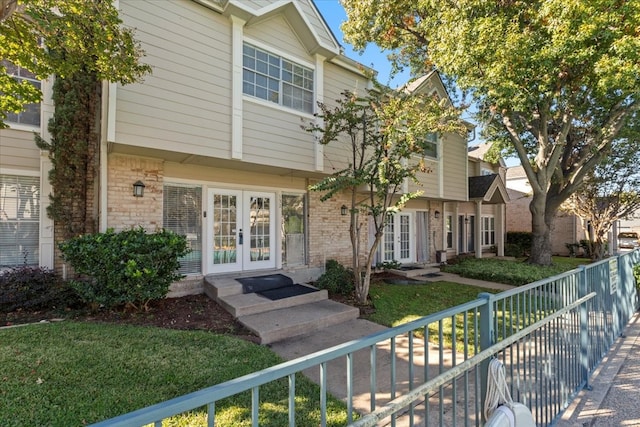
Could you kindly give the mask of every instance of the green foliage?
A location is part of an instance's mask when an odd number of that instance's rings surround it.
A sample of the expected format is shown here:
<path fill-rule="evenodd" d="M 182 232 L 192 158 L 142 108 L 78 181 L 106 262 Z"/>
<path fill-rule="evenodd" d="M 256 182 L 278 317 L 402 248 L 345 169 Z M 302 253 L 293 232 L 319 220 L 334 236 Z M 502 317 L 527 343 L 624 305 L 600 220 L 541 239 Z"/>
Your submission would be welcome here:
<path fill-rule="evenodd" d="M 594 259 L 601 259 L 605 256 L 607 249 L 606 238 L 614 223 L 619 220 L 633 215 L 640 207 L 640 175 L 637 168 L 640 163 L 640 152 L 635 144 L 631 144 L 624 140 L 615 141 L 609 156 L 597 165 L 593 171 L 588 174 L 581 188 L 577 191 L 563 204 L 562 209 L 581 218 L 589 218 L 589 232 L 592 243 L 588 254 Z M 634 138 L 633 132 L 626 128 L 620 136 Z M 636 139 L 639 130 L 635 129 Z"/>
<path fill-rule="evenodd" d="M 513 244 L 518 245 L 525 254 L 529 253 L 532 245 L 533 240 L 533 236 L 531 232 L 515 232 L 511 231 L 506 233 L 506 244 Z"/>
<path fill-rule="evenodd" d="M 271 367 L 283 361 L 267 347 L 232 337 L 218 335 L 205 331 L 181 331 L 157 328 L 66 321 L 57 323 L 27 326 L 0 330 L 0 363 L 3 375 L 3 390 L 10 390 L 0 401 L 0 423 L 3 427 L 24 426 L 80 426 L 94 423 Z M 260 387 L 260 426 L 288 426 L 288 387 L 285 378 Z M 295 379 L 296 426 L 320 426 L 321 393 L 318 386 L 299 373 Z M 250 427 L 251 394 L 247 392 L 216 402 L 216 427 Z M 327 426 L 343 426 L 347 424 L 345 404 L 328 395 L 327 402 Z M 207 426 L 205 410 L 200 409 L 172 418 L 162 425 L 181 426 Z"/>
<path fill-rule="evenodd" d="M 112 229 L 102 233 L 80 236 L 61 243 L 59 246 L 63 254 L 63 259 L 71 264 L 75 272 L 88 278 L 73 281 L 73 286 L 85 301 L 109 307 L 128 305 L 139 309 L 146 308 L 149 301 L 164 298 L 168 292 L 171 283 L 183 277 L 176 272 L 180 265 L 178 259 L 189 252 L 185 237 L 166 230 L 150 234 L 145 233 L 144 229 L 138 228 L 115 233 Z"/>
<path fill-rule="evenodd" d="M 393 261 L 386 261 L 377 263 L 376 268 L 386 270 L 395 269 L 399 269 L 402 265 L 403 264 L 396 260 L 391 260 Z"/>
<path fill-rule="evenodd" d="M 87 207 L 90 197 L 87 189 L 96 181 L 95 176 L 97 168 L 99 128 L 97 122 L 101 83 L 97 81 L 97 75 L 90 73 L 79 73 L 67 78 L 57 78 L 53 87 L 53 100 L 56 106 L 53 118 L 49 121 L 48 128 L 51 135 L 50 144 L 36 134 L 36 143 L 41 150 L 48 150 L 52 165 L 49 176 L 53 191 L 50 197 L 51 204 L 47 207 L 48 216 L 56 222 L 56 229 L 61 231 L 62 238 L 69 238 L 82 234 L 95 232 L 95 221 L 92 211 Z"/>
<path fill-rule="evenodd" d="M 134 38 L 132 29 L 122 25 L 117 9 L 112 2 L 95 0 L 20 0 L 0 9 L 0 58 L 22 67 L 36 74 L 38 78 L 44 79 L 52 75 L 67 78 L 78 73 L 88 73 L 96 76 L 97 81 L 107 80 L 126 84 L 138 81 L 151 70 L 148 65 L 138 64 L 143 52 Z M 4 67 L 0 66 L 0 128 L 4 127 L 6 112 L 18 112 L 27 104 L 40 101 L 41 92 L 32 85 L 19 87 Z"/>
<path fill-rule="evenodd" d="M 565 272 L 585 263 L 583 259 L 555 257 L 552 266 L 543 266 L 530 264 L 525 262 L 491 259 L 486 259 L 466 258 L 454 265 L 449 265 L 442 267 L 443 271 L 458 274 L 463 277 L 471 278 L 516 286 L 520 286 L 558 274 Z"/>
<path fill-rule="evenodd" d="M 345 267 L 335 260 L 328 260 L 325 265 L 325 271 L 318 279 L 315 284 L 315 286 L 321 289 L 326 289 L 329 293 L 347 295 L 354 291 L 354 278 L 353 271 Z"/>
<path fill-rule="evenodd" d="M 580 244 L 578 243 L 566 243 L 565 245 L 569 252 L 569 256 L 572 257 L 578 256 L 577 255 L 577 251 L 580 247 Z"/>
<path fill-rule="evenodd" d="M 510 243 L 506 243 L 505 246 L 504 251 L 504 255 L 507 256 L 513 257 L 520 258 L 524 256 L 524 251 L 520 245 L 518 244 Z"/>
<path fill-rule="evenodd" d="M 458 110 L 433 96 L 391 91 L 375 82 L 375 90 L 367 90 L 365 95 L 347 91 L 331 105 L 323 103 L 319 104 L 319 119 L 307 124 L 305 129 L 318 137 L 321 144 L 340 144 L 347 154 L 345 167 L 308 188 L 323 193 L 320 200 L 325 201 L 337 195 L 347 194 L 350 198 L 350 236 L 353 252 L 352 267 L 354 272 L 356 295 L 362 304 L 367 301 L 373 258 L 381 240 L 388 215 L 403 208 L 408 201 L 419 196 L 421 191 L 402 193 L 402 186 L 408 179 L 418 183 L 416 176 L 418 171 L 429 172 L 422 155 L 425 149 L 425 137 L 430 132 L 453 132 L 464 133 L 465 129 L 459 118 Z M 370 246 L 366 258 L 361 262 L 359 250 L 360 235 L 363 223 L 361 218 L 366 218 L 372 225 L 375 240 Z M 362 188 L 366 188 L 366 195 L 362 195 Z"/>
<path fill-rule="evenodd" d="M 348 20 L 342 26 L 346 40 L 363 49 L 370 41 L 385 49 L 392 49 L 395 69 L 409 65 L 416 76 L 436 69 L 476 102 L 479 112 L 476 118 L 483 122 L 484 137 L 502 150 L 517 154 L 531 185 L 532 230 L 536 243 L 532 246 L 531 261 L 542 264 L 551 263 L 550 238 L 553 218 L 560 205 L 579 188 L 587 175 L 610 151 L 615 140 L 635 147 L 640 126 L 640 50 L 638 1 L 613 2 L 609 0 L 541 0 L 498 2 L 491 0 L 463 0 L 450 2 L 401 0 L 386 2 L 343 0 Z"/>
<path fill-rule="evenodd" d="M 72 305 L 77 301 L 77 297 L 68 285 L 52 270 L 46 268 L 26 266 L 22 266 L 9 269 L 0 273 L 0 312 L 8 313 L 17 310 L 37 310 Z"/>

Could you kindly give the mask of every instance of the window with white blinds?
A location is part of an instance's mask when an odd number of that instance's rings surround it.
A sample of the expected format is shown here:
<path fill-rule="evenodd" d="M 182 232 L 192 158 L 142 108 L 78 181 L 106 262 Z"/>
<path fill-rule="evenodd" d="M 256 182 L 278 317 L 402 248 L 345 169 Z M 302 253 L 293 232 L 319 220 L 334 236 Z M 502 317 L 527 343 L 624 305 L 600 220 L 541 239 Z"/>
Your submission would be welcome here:
<path fill-rule="evenodd" d="M 39 244 L 40 178 L 36 176 L 25 176 L 0 174 L 0 268 L 27 265 L 39 265 Z"/>
<path fill-rule="evenodd" d="M 180 259 L 180 265 L 179 272 L 183 274 L 197 274 L 202 272 L 202 190 L 201 186 L 194 185 L 174 184 L 165 184 L 163 191 L 163 226 L 166 230 L 170 230 L 180 235 L 184 235 L 191 250 L 191 252 Z"/>

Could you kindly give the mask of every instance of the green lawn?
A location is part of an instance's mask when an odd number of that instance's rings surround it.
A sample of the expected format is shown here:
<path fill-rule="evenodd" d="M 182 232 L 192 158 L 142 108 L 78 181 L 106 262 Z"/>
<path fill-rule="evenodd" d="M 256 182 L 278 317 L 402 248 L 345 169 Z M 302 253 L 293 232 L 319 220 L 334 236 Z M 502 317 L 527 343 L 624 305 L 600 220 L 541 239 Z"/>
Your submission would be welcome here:
<path fill-rule="evenodd" d="M 485 259 L 467 258 L 456 264 L 444 266 L 443 270 L 447 272 L 458 274 L 463 277 L 471 278 L 518 286 L 534 282 L 575 268 L 581 265 L 590 264 L 590 260 L 583 258 L 553 257 L 553 265 L 543 267 L 529 264 L 520 259 L 515 261 L 489 258 Z"/>
<path fill-rule="evenodd" d="M 79 426 L 109 418 L 278 364 L 283 361 L 268 348 L 234 338 L 201 331 L 182 331 L 154 328 L 64 321 L 50 324 L 38 324 L 0 330 L 0 427 L 23 426 Z M 288 405 L 286 379 L 260 388 L 262 426 L 281 426 L 287 424 Z M 319 387 L 299 375 L 296 382 L 297 410 L 297 425 L 318 425 L 320 419 Z M 216 426 L 249 426 L 250 394 L 245 394 L 217 404 Z M 343 404 L 332 398 L 328 403 L 329 425 L 345 425 L 346 411 Z M 178 426 L 205 425 L 205 414 L 196 412 L 173 420 L 167 425 Z"/>
<path fill-rule="evenodd" d="M 0 426 L 80 426 L 109 418 L 278 364 L 283 361 L 267 348 L 228 336 L 222 336 L 202 331 L 182 331 L 145 327 L 65 321 L 51 324 L 39 324 L 0 330 Z M 457 283 L 439 282 L 416 285 L 392 285 L 374 282 L 371 286 L 371 297 L 376 310 L 368 319 L 387 326 L 395 326 L 475 299 L 480 292 L 498 292 Z M 287 380 L 273 383 L 260 389 L 261 407 L 260 426 L 281 426 L 287 424 Z M 296 426 L 319 425 L 319 388 L 299 375 L 296 384 Z M 246 393 L 217 404 L 216 426 L 249 426 L 250 395 Z M 492 281 L 506 283 L 523 270 L 530 276 L 530 266 L 517 262 L 490 260 L 473 260 L 466 269 L 493 272 Z M 328 425 L 345 425 L 346 411 L 342 403 L 334 399 L 328 399 Z M 203 412 L 197 412 L 172 419 L 163 425 L 180 427 L 206 424 Z M 534 274 L 546 277 L 572 268 L 586 260 L 565 258 L 556 260 L 555 269 L 542 269 Z M 435 324 L 429 330 L 431 340 L 437 337 Z M 454 321 L 462 329 L 464 320 L 460 315 Z M 445 345 L 451 345 L 451 337 L 444 334 Z M 469 326 L 474 319 L 466 319 Z"/>

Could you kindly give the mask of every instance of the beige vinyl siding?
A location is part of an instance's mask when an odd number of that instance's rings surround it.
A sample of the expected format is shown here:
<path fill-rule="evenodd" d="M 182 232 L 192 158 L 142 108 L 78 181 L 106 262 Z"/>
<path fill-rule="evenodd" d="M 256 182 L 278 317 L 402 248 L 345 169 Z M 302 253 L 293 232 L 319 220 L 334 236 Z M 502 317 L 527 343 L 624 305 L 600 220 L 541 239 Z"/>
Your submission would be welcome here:
<path fill-rule="evenodd" d="M 438 169 L 437 162 L 426 159 L 424 164 L 428 167 L 427 172 L 417 172 L 416 177 L 421 185 L 419 185 L 410 180 L 408 187 L 409 192 L 422 191 L 421 197 L 435 198 L 439 198 L 440 190 L 440 182 L 438 174 Z"/>
<path fill-rule="evenodd" d="M 365 94 L 368 83 L 363 77 L 349 71 L 330 62 L 326 62 L 324 68 L 325 79 L 324 82 L 324 102 L 329 106 L 335 106 L 335 100 L 342 98 L 342 93 L 346 90 L 355 91 L 360 94 Z M 352 157 L 350 146 L 346 138 L 344 144 L 336 143 L 331 143 L 324 147 L 324 172 L 330 174 L 342 169 L 347 165 L 347 161 Z"/>
<path fill-rule="evenodd" d="M 231 90 L 230 86 L 231 76 L 231 32 L 228 19 L 194 2 L 186 1 L 175 2 L 169 1 L 120 0 L 121 16 L 125 24 L 136 29 L 136 38 L 140 40 L 147 55 L 143 60 L 152 66 L 154 73 L 144 78 L 144 83 L 118 87 L 116 111 L 116 142 L 133 145 L 224 158 L 230 157 L 231 122 Z"/>
<path fill-rule="evenodd" d="M 209 183 L 213 186 L 218 185 L 231 184 L 234 186 L 249 186 L 253 187 L 258 186 L 266 188 L 284 188 L 291 190 L 306 191 L 306 179 L 287 176 L 276 175 L 220 168 L 213 168 L 202 166 L 186 165 L 173 162 L 164 162 L 164 175 L 166 181 L 181 179 L 195 181 L 201 183 Z"/>
<path fill-rule="evenodd" d="M 345 90 L 354 91 L 362 95 L 366 95 L 366 89 L 368 86 L 368 81 L 363 77 L 347 70 L 337 65 L 330 62 L 325 62 L 324 69 L 325 78 L 324 81 L 324 102 L 328 105 L 335 104 L 335 100 L 342 97 L 341 93 L 345 91 Z"/>
<path fill-rule="evenodd" d="M 244 100 L 244 120 L 243 133 L 244 137 L 243 154 L 243 161 L 298 170 L 313 170 L 315 158 L 313 136 L 301 128 L 304 122 L 311 119 L 303 118 L 294 112 L 290 113 L 281 109 L 246 100 Z"/>
<path fill-rule="evenodd" d="M 304 60 L 308 63 L 313 61 L 286 20 L 281 15 L 277 15 L 254 26 L 245 26 L 244 31 L 244 36 L 252 40 L 255 40 L 277 49 L 276 54 L 282 52 L 291 55 L 293 58 L 287 58 L 294 61 L 296 57 Z"/>
<path fill-rule="evenodd" d="M 468 180 L 466 171 L 467 159 L 467 145 L 461 137 L 454 135 L 446 135 L 442 143 L 444 167 L 443 168 L 444 198 L 451 200 L 467 200 L 468 196 Z"/>
<path fill-rule="evenodd" d="M 0 129 L 0 167 L 9 169 L 14 168 L 19 169 L 40 170 L 40 151 L 36 146 L 34 140 L 33 132 L 9 129 Z"/>
<path fill-rule="evenodd" d="M 326 26 L 319 15 L 319 11 L 316 11 L 315 7 L 311 4 L 311 0 L 299 0 L 297 3 L 300 8 L 306 16 L 315 33 L 321 41 L 323 43 L 328 46 L 334 46 L 336 42 L 329 31 L 327 30 Z"/>

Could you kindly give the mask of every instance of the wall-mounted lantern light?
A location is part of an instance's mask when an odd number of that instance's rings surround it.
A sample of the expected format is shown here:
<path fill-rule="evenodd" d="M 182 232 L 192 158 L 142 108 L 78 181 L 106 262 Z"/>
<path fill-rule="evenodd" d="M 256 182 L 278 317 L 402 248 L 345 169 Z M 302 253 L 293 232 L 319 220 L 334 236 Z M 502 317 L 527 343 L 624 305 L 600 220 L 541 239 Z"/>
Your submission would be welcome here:
<path fill-rule="evenodd" d="M 434 213 L 434 216 L 437 220 L 440 216 L 440 211 L 436 210 Z"/>
<path fill-rule="evenodd" d="M 340 209 L 340 212 L 342 216 L 346 216 L 348 211 L 348 209 L 346 205 L 342 205 Z"/>
<path fill-rule="evenodd" d="M 465 223 L 468 224 L 469 222 L 469 218 L 467 217 L 465 217 Z"/>
<path fill-rule="evenodd" d="M 142 181 L 138 180 L 133 185 L 133 196 L 136 197 L 143 197 L 144 193 L 145 184 Z"/>

